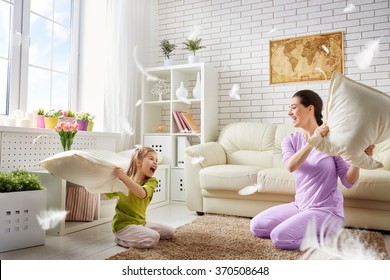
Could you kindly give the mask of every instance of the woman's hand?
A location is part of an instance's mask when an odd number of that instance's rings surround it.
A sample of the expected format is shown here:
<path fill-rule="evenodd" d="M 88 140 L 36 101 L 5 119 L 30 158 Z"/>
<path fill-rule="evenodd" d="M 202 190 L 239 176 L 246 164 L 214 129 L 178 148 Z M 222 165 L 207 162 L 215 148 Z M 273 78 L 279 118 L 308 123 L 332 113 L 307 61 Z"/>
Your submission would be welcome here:
<path fill-rule="evenodd" d="M 314 132 L 314 136 L 320 136 L 325 137 L 329 132 L 329 128 L 327 124 L 322 124 L 321 126 L 317 127 L 315 131 Z"/>
<path fill-rule="evenodd" d="M 366 148 L 364 152 L 369 156 L 373 156 L 373 151 L 375 147 L 375 145 L 373 144 L 371 145 L 370 145 Z"/>

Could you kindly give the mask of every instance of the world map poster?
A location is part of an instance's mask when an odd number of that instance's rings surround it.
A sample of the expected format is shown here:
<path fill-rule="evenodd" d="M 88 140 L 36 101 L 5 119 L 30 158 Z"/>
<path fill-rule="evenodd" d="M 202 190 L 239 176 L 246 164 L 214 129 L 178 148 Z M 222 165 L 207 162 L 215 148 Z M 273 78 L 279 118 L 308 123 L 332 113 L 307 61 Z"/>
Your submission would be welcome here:
<path fill-rule="evenodd" d="M 327 80 L 331 79 L 332 73 L 336 71 L 343 74 L 344 64 L 343 37 L 343 32 L 328 33 L 277 40 L 270 41 L 270 84 L 274 84 L 295 82 L 314 81 Z"/>

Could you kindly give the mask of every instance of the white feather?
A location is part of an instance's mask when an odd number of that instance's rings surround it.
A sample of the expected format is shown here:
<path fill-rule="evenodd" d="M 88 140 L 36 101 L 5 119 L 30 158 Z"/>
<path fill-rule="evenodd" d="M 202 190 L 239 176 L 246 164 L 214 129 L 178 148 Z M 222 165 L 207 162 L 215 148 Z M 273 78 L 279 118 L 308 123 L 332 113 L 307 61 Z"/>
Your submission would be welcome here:
<path fill-rule="evenodd" d="M 231 89 L 229 93 L 229 96 L 232 98 L 239 100 L 240 98 L 239 92 L 240 88 L 238 84 L 234 84 Z"/>
<path fill-rule="evenodd" d="M 178 99 L 182 102 L 190 105 L 191 103 L 191 102 L 188 98 L 184 97 L 179 97 Z"/>
<path fill-rule="evenodd" d="M 161 80 L 158 77 L 151 75 L 143 68 L 138 60 L 137 55 L 137 50 L 138 46 L 135 46 L 133 50 L 133 55 L 135 63 L 138 69 L 141 73 L 147 77 L 147 80 L 156 81 Z"/>
<path fill-rule="evenodd" d="M 142 148 L 142 145 L 140 144 L 135 144 L 134 146 L 137 148 Z"/>
<path fill-rule="evenodd" d="M 378 52 L 380 40 L 372 40 L 366 44 L 366 48 L 361 52 L 356 55 L 354 59 L 359 68 L 363 70 L 367 68 L 371 65 L 372 60 L 377 52 Z"/>
<path fill-rule="evenodd" d="M 320 72 L 324 75 L 325 81 L 327 79 L 327 75 L 326 74 L 320 67 L 317 67 L 313 69 Z"/>
<path fill-rule="evenodd" d="M 356 6 L 352 3 L 350 3 L 346 6 L 348 7 L 345 7 L 343 11 L 346 13 L 354 11 L 356 8 Z"/>
<path fill-rule="evenodd" d="M 191 161 L 192 164 L 194 165 L 202 163 L 205 159 L 203 156 L 197 156 L 199 157 L 194 157 Z"/>
<path fill-rule="evenodd" d="M 300 250 L 306 251 L 300 259 L 335 260 L 374 260 L 383 259 L 383 254 L 378 253 L 373 247 L 370 247 L 363 243 L 357 234 L 353 234 L 351 231 L 342 228 L 334 231 L 334 233 L 329 232 L 334 225 L 328 222 L 324 222 L 320 229 L 320 233 L 317 232 L 317 228 L 315 220 L 312 220 L 307 227 L 306 233 L 301 243 Z"/>
<path fill-rule="evenodd" d="M 324 45 L 321 46 L 324 51 L 328 54 L 329 54 L 329 49 Z"/>
<path fill-rule="evenodd" d="M 136 103 L 136 105 L 134 106 L 138 107 L 142 104 L 142 100 L 140 98 Z"/>
<path fill-rule="evenodd" d="M 125 117 L 121 116 L 119 122 L 120 120 L 120 126 L 125 134 L 132 135 L 134 135 L 134 132 L 131 126 L 128 121 Z"/>
<path fill-rule="evenodd" d="M 55 227 L 60 222 L 65 219 L 68 212 L 67 211 L 55 210 L 44 210 L 37 214 L 37 219 L 39 224 L 43 230 L 47 230 Z"/>
<path fill-rule="evenodd" d="M 239 190 L 238 194 L 241 195 L 249 195 L 253 194 L 262 190 L 262 185 L 257 183 L 256 184 L 245 187 L 240 190 Z"/>
<path fill-rule="evenodd" d="M 34 139 L 32 143 L 33 147 L 36 143 L 40 138 L 48 136 L 47 134 L 42 134 L 40 135 L 39 135 L 35 138 Z"/>
<path fill-rule="evenodd" d="M 278 29 L 276 28 L 272 28 L 269 32 L 270 34 L 276 31 Z"/>
<path fill-rule="evenodd" d="M 189 40 L 193 40 L 197 39 L 197 38 L 200 34 L 200 30 L 201 30 L 199 26 L 196 25 L 193 27 L 193 31 L 189 34 L 188 39 Z"/>

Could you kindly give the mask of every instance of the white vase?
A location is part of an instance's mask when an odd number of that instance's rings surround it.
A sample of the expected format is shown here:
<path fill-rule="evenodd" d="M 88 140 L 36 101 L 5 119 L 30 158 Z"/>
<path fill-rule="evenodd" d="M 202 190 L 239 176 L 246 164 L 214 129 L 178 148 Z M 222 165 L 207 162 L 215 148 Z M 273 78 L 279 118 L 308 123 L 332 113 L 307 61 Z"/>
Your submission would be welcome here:
<path fill-rule="evenodd" d="M 176 91 L 176 96 L 178 99 L 187 98 L 188 96 L 188 91 L 184 86 L 183 82 L 181 82 L 180 86 Z"/>
<path fill-rule="evenodd" d="M 188 63 L 190 64 L 194 63 L 198 63 L 200 60 L 201 59 L 197 56 L 193 54 L 192 54 L 188 56 Z"/>
<path fill-rule="evenodd" d="M 174 64 L 172 59 L 165 59 L 164 62 L 164 66 L 170 66 Z"/>
<path fill-rule="evenodd" d="M 195 86 L 193 90 L 193 98 L 198 99 L 202 98 L 201 97 L 201 85 L 200 78 L 200 74 L 198 71 L 197 76 L 197 80 Z"/>

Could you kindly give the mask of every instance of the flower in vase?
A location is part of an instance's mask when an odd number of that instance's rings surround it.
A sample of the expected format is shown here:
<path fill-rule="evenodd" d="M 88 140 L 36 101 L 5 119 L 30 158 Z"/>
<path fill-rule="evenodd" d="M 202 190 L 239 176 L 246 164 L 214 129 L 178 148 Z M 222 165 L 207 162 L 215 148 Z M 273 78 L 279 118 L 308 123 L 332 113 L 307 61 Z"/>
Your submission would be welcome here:
<path fill-rule="evenodd" d="M 79 120 L 85 121 L 89 121 L 89 118 L 90 114 L 86 112 L 76 112 L 75 115 L 76 119 Z"/>
<path fill-rule="evenodd" d="M 79 125 L 71 122 L 62 122 L 57 125 L 54 129 L 59 134 L 61 142 L 62 148 L 63 146 L 64 151 L 71 150 L 71 147 L 73 143 L 73 140 L 75 136 L 79 129 Z"/>

